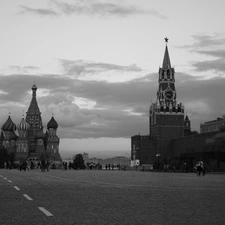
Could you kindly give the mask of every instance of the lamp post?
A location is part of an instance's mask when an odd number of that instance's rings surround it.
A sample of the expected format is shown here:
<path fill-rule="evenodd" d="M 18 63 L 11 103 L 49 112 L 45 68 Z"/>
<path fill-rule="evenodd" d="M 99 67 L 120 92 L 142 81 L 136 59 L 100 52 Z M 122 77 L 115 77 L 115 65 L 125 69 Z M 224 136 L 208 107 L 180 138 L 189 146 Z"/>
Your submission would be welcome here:
<path fill-rule="evenodd" d="M 128 153 L 124 153 L 128 156 L 128 166 L 130 166 L 130 155 Z"/>
<path fill-rule="evenodd" d="M 161 156 L 158 152 L 156 155 L 157 159 L 157 167 L 159 173 L 160 162 L 159 161 Z"/>
<path fill-rule="evenodd" d="M 133 149 L 133 158 L 135 164 L 136 162 L 136 149 Z"/>

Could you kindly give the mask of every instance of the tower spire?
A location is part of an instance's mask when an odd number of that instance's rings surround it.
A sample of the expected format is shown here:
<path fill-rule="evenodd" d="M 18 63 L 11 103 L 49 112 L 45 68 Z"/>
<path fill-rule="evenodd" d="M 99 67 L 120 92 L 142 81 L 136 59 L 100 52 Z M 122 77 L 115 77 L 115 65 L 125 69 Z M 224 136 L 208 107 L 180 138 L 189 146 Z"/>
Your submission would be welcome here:
<path fill-rule="evenodd" d="M 26 113 L 36 114 L 40 114 L 40 111 L 37 103 L 36 96 L 37 86 L 34 84 L 31 89 L 32 89 L 32 97 L 30 105 L 28 109 L 28 112 Z"/>
<path fill-rule="evenodd" d="M 165 38 L 166 46 L 164 56 L 162 67 L 162 68 L 166 70 L 171 68 L 171 66 L 169 54 L 167 45 L 168 41 L 168 38 Z"/>

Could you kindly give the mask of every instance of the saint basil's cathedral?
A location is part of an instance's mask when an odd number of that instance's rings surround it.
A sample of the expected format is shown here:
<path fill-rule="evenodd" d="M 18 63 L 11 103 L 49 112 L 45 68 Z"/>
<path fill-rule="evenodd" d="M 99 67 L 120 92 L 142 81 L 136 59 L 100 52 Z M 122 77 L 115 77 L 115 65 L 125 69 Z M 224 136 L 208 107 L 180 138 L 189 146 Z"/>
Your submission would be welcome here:
<path fill-rule="evenodd" d="M 29 108 L 26 114 L 26 118 L 22 117 L 21 121 L 16 126 L 12 120 L 10 114 L 6 122 L 2 125 L 1 130 L 0 145 L 6 148 L 9 153 L 15 153 L 15 162 L 18 162 L 26 160 L 31 160 L 38 161 L 43 159 L 46 160 L 50 160 L 56 162 L 61 160 L 59 152 L 59 144 L 60 140 L 57 135 L 57 131 L 58 125 L 56 121 L 53 116 L 50 120 L 47 125 L 47 130 L 44 134 L 41 115 L 36 98 L 37 86 L 34 84 L 31 89 L 32 89 L 32 97 Z"/>

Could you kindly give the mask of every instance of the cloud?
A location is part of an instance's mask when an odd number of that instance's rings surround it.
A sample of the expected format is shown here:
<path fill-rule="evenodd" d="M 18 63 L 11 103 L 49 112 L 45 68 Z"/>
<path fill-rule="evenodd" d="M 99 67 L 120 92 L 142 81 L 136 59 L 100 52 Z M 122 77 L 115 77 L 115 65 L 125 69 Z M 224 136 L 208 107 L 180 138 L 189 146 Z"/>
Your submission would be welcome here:
<path fill-rule="evenodd" d="M 194 66 L 196 70 L 201 72 L 213 70 L 213 71 L 220 72 L 222 71 L 223 73 L 225 70 L 225 57 L 224 59 L 210 60 L 200 62 L 196 62 L 191 65 Z"/>
<path fill-rule="evenodd" d="M 197 47 L 208 47 L 206 48 L 211 47 L 217 47 L 223 45 L 224 45 L 225 39 L 223 34 L 216 34 L 214 35 L 194 35 L 193 37 L 195 41 L 195 44 L 193 44 Z"/>
<path fill-rule="evenodd" d="M 200 72 L 209 71 L 215 71 L 216 73 L 220 73 L 225 71 L 225 44 L 225 39 L 224 34 L 217 34 L 215 35 L 195 35 L 193 36 L 194 42 L 192 45 L 189 45 L 181 46 L 181 48 L 186 48 L 190 50 L 192 52 L 194 52 L 198 54 L 210 57 L 212 57 L 212 59 L 201 61 L 196 61 L 191 63 L 195 70 Z"/>
<path fill-rule="evenodd" d="M 192 125 L 195 130 L 199 130 L 199 125 L 200 123 L 220 117 L 225 113 L 225 105 L 220 103 L 224 101 L 223 96 L 225 93 L 224 87 L 225 83 L 225 78 L 221 77 L 217 77 L 206 80 L 199 79 L 198 77 L 192 77 L 188 75 L 184 75 L 180 73 L 176 73 L 176 85 L 177 93 L 178 97 L 185 107 L 185 111 L 189 114 L 189 117 L 192 121 Z M 186 79 L 187 76 L 190 79 Z"/>
<path fill-rule="evenodd" d="M 104 81 L 83 81 L 57 75 L 54 76 L 45 74 L 41 76 L 37 75 L 36 78 L 38 104 L 42 114 L 44 128 L 50 119 L 53 112 L 59 126 L 59 134 L 61 138 L 66 137 L 72 138 L 107 137 L 128 137 L 137 132 L 131 128 L 134 126 L 141 132 L 141 127 L 144 127 L 142 131 L 147 134 L 148 127 L 142 126 L 147 123 L 148 117 L 144 114 L 148 109 L 150 102 L 145 105 L 145 109 L 139 106 L 141 102 L 145 102 L 148 98 L 148 88 L 147 84 L 135 82 L 137 90 L 142 89 L 142 92 L 133 93 L 133 88 L 134 84 L 132 82 L 124 83 L 115 83 L 111 84 Z M 26 112 L 29 106 L 31 98 L 31 87 L 33 83 L 32 77 L 21 74 L 6 76 L 0 76 L 0 91 L 7 94 L 2 94 L 0 103 L 2 111 L 0 118 L 0 124 L 3 124 L 7 118 L 10 107 L 11 114 L 14 123 L 18 123 L 21 119 L 23 109 Z M 92 108 L 81 108 L 75 104 L 76 96 L 96 103 Z M 131 103 L 137 101 L 141 94 L 144 98 L 139 99 L 139 104 Z M 134 112 L 138 112 L 137 116 Z M 143 93 L 144 88 L 146 93 Z M 42 93 L 44 89 L 44 95 Z"/>
<path fill-rule="evenodd" d="M 191 49 L 189 50 L 193 51 L 198 51 L 198 49 L 207 48 L 217 47 L 222 45 L 223 46 L 225 42 L 225 39 L 224 34 L 206 35 L 202 34 L 194 35 L 192 37 L 194 41 L 194 43 L 190 45 L 187 45 L 179 46 L 179 48 Z"/>
<path fill-rule="evenodd" d="M 21 9 L 19 13 L 22 14 L 33 14 L 43 16 L 58 16 L 58 13 L 53 10 L 49 9 L 36 8 L 36 9 L 28 7 L 28 6 L 21 5 L 20 7 Z"/>
<path fill-rule="evenodd" d="M 224 58 L 225 56 L 225 49 L 223 50 L 196 50 L 196 53 L 203 54 L 201 55 L 211 56 L 219 58 Z"/>
<path fill-rule="evenodd" d="M 120 73 L 123 72 L 142 72 L 141 68 L 134 64 L 133 65 L 125 66 L 113 64 L 98 62 L 94 62 L 82 60 L 74 60 L 76 61 L 62 59 L 58 59 L 59 62 L 62 68 L 62 72 L 63 74 L 72 76 L 77 78 L 81 76 L 89 76 L 91 73 L 91 76 L 98 74 L 99 75 L 103 73 L 105 76 L 106 72 L 114 72 L 116 72 L 115 71 Z"/>
<path fill-rule="evenodd" d="M 45 8 L 39 9 L 32 8 L 25 6 L 21 6 L 21 13 L 23 14 L 27 13 L 31 13 L 43 16 L 54 16 L 65 15 L 69 16 L 74 15 L 84 15 L 89 16 L 106 17 L 110 17 L 114 16 L 119 17 L 123 17 L 137 15 L 150 15 L 162 19 L 166 19 L 167 17 L 159 12 L 153 9 L 149 10 L 143 9 L 135 5 L 130 5 L 123 2 L 113 1 L 108 1 L 107 3 L 102 1 L 81 0 L 77 0 L 72 3 L 69 3 L 64 1 L 50 0 L 49 4 L 51 8 L 43 9 Z"/>
<path fill-rule="evenodd" d="M 23 66 L 25 67 L 19 66 L 9 66 L 9 69 L 17 72 L 18 73 L 29 73 L 37 70 L 40 68 L 33 66 Z"/>
<path fill-rule="evenodd" d="M 59 125 L 58 132 L 60 138 L 72 138 L 79 139 L 83 138 L 120 137 L 127 138 L 140 132 L 142 134 L 148 134 L 148 114 L 151 101 L 156 101 L 156 94 L 158 87 L 158 74 L 146 74 L 145 76 L 125 82 L 110 83 L 102 80 L 81 80 L 67 76 L 58 74 L 54 75 L 48 74 L 36 75 L 37 95 L 38 104 L 42 114 L 43 124 L 45 128 L 53 113 Z M 204 121 L 211 120 L 221 116 L 225 113 L 224 98 L 224 94 L 225 78 L 219 77 L 212 79 L 204 80 L 182 73 L 175 73 L 176 79 L 177 101 L 183 103 L 190 119 L 194 130 L 199 130 L 199 124 Z M 33 77 L 22 74 L 13 74 L 9 76 L 0 76 L 0 107 L 0 126 L 6 121 L 10 110 L 13 121 L 17 124 L 21 119 L 23 109 L 26 113 L 30 103 L 32 94 L 31 89 L 33 82 Z M 80 108 L 79 101 L 86 101 Z M 107 67 L 103 62 L 103 68 Z M 113 67 L 117 68 L 115 64 Z M 88 107 L 89 102 L 91 103 Z"/>
<path fill-rule="evenodd" d="M 107 3 L 99 1 L 93 1 L 95 2 L 88 0 L 78 1 L 77 0 L 75 4 L 70 4 L 66 2 L 60 2 L 55 0 L 51 1 L 53 2 L 57 9 L 61 11 L 61 13 L 68 15 L 76 14 L 77 15 L 79 14 L 99 16 L 116 16 L 123 17 L 132 15 L 145 14 L 153 15 L 154 16 L 165 19 L 165 16 L 154 10 L 145 10 L 138 7 L 138 6 L 122 4 L 115 3 L 115 1 L 108 1 Z"/>

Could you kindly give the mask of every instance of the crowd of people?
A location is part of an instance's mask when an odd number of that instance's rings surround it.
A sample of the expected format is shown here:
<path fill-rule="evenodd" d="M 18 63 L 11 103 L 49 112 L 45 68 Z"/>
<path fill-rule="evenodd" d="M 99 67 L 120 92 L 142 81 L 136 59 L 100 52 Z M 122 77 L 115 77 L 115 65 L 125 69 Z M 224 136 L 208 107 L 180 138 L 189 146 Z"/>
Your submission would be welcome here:
<path fill-rule="evenodd" d="M 42 160 L 38 162 L 34 162 L 29 160 L 25 161 L 21 161 L 18 166 L 18 169 L 21 171 L 27 171 L 25 170 L 29 171 L 33 169 L 41 169 L 42 172 L 49 171 L 50 166 L 50 162 L 47 160 Z"/>
<path fill-rule="evenodd" d="M 22 161 L 18 164 L 16 168 L 17 168 L 21 171 L 29 171 L 33 169 L 41 169 L 42 172 L 49 171 L 50 167 L 52 169 L 56 169 L 56 166 L 56 165 L 48 160 L 41 159 L 43 160 L 39 161 L 34 161 L 30 160 Z M 110 164 L 102 165 L 98 163 L 96 164 L 92 163 L 88 163 L 85 167 L 89 170 L 103 170 L 101 169 L 110 170 L 126 170 L 126 166 L 124 165 L 116 164 L 118 165 Z M 181 163 L 178 170 L 178 168 L 175 162 L 174 162 L 170 165 L 164 165 L 163 170 L 165 172 L 169 171 L 171 168 L 173 172 L 181 171 L 179 172 L 189 172 L 189 168 L 187 163 L 185 162 Z M 201 159 L 198 159 L 194 166 L 194 169 L 199 177 L 202 173 L 203 177 L 206 173 L 206 167 Z M 59 166 L 57 168 L 61 168 L 61 169 L 66 171 L 68 169 L 76 169 L 78 168 L 74 168 L 74 164 L 71 162 L 61 162 L 63 163 Z M 4 168 L 6 169 L 10 169 L 11 167 L 9 163 L 5 162 L 4 164 Z M 153 165 L 157 167 L 154 168 L 158 168 L 158 172 L 162 170 L 159 170 L 159 165 Z M 145 171 L 144 166 L 142 171 Z M 136 165 L 136 171 L 137 169 L 138 165 L 137 167 Z"/>
<path fill-rule="evenodd" d="M 113 169 L 122 170 L 126 170 L 126 166 L 124 165 L 116 164 L 118 165 L 110 164 L 106 164 L 105 167 L 106 170 L 115 170 Z"/>

